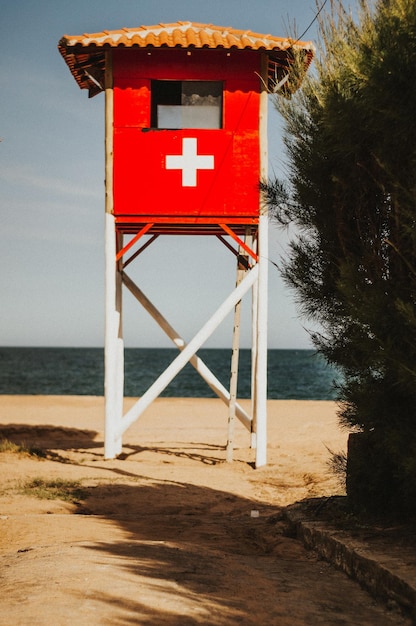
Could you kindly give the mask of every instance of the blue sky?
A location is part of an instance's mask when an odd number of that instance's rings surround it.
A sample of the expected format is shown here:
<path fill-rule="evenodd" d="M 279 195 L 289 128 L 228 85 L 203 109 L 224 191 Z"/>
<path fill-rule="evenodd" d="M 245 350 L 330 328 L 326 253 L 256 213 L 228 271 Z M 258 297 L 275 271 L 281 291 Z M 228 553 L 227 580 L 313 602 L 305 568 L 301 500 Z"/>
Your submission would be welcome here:
<path fill-rule="evenodd" d="M 61 0 L 0 0 L 1 16 L 0 95 L 0 264 L 0 346 L 103 346 L 104 334 L 104 101 L 102 94 L 89 100 L 86 92 L 79 89 L 57 50 L 57 43 L 63 34 L 75 34 L 185 20 L 229 26 L 282 36 L 303 33 L 315 16 L 315 0 L 175 0 L 73 0 L 69 2 Z M 160 238 L 142 255 L 132 274 L 137 284 L 187 340 L 203 325 L 233 288 L 235 278 L 234 257 L 214 238 L 166 238 Z M 294 303 L 294 294 L 284 286 L 275 267 L 271 263 L 269 273 L 269 347 L 274 348 L 306 348 L 312 346 Z M 169 341 L 125 291 L 125 345 L 136 346 L 170 346 Z M 283 163 L 277 114 L 271 109 L 269 118 L 270 168 L 279 171 Z M 271 225 L 269 258 L 277 262 L 284 252 L 286 235 Z M 207 347 L 228 347 L 231 343 L 232 319 L 228 319 L 207 343 Z M 243 344 L 248 345 L 251 332 L 248 311 L 244 310 L 242 334 Z M 313 39 L 314 32 L 312 28 L 304 39 Z"/>

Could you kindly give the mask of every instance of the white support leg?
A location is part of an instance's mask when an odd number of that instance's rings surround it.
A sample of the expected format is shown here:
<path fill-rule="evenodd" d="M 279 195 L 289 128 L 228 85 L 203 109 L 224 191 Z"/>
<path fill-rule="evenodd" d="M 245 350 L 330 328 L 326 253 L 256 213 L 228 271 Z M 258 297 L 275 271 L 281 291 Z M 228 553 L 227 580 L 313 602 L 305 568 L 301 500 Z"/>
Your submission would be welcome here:
<path fill-rule="evenodd" d="M 122 333 L 122 288 L 121 275 L 117 268 L 116 257 L 116 236 L 114 224 L 114 218 L 112 214 L 106 213 L 105 237 L 106 241 L 105 256 L 105 280 L 106 284 L 105 297 L 105 436 L 104 455 L 106 459 L 114 458 L 121 453 L 122 443 L 122 438 L 119 431 L 123 414 L 124 374 L 124 349 Z"/>
<path fill-rule="evenodd" d="M 259 267 L 257 303 L 257 349 L 255 379 L 255 396 L 256 436 L 256 467 L 264 466 L 267 462 L 267 333 L 268 301 L 268 217 L 263 214 L 260 218 L 259 229 Z"/>
<path fill-rule="evenodd" d="M 106 210 L 105 215 L 105 435 L 104 456 L 109 459 L 114 458 L 121 452 L 122 440 L 117 431 L 122 418 L 123 409 L 124 375 L 124 350 L 122 334 L 122 289 L 121 276 L 118 270 L 116 260 L 117 242 L 115 224 L 113 213 L 113 89 L 112 52 L 107 49 L 105 67 L 105 205 Z"/>
<path fill-rule="evenodd" d="M 251 433 L 251 448 L 254 449 L 257 447 L 257 417 L 256 413 L 257 409 L 257 404 L 256 400 L 257 394 L 256 382 L 257 362 L 258 353 L 257 342 L 258 339 L 257 334 L 258 300 L 258 282 L 253 286 L 252 293 L 252 336 L 251 359 L 251 412 L 252 416 Z M 258 238 L 256 243 L 257 247 L 257 254 L 258 252 Z"/>
<path fill-rule="evenodd" d="M 257 330 L 256 360 L 255 365 L 255 405 L 256 449 L 256 467 L 261 467 L 267 463 L 267 336 L 268 298 L 268 220 L 267 211 L 260 200 L 259 215 L 258 238 L 259 271 L 257 297 L 257 318 L 256 322 Z M 262 55 L 262 68 L 261 72 L 263 78 L 260 99 L 259 133 L 260 137 L 260 170 L 261 180 L 267 180 L 268 172 L 267 129 L 268 99 L 267 86 L 267 71 L 268 61 L 266 55 Z"/>

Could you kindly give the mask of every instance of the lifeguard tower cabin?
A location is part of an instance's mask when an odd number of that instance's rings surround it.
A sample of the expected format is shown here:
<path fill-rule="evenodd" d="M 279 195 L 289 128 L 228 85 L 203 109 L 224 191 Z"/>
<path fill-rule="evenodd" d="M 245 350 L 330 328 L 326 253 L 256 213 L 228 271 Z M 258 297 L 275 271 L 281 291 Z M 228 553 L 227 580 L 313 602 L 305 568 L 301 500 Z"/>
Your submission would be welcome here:
<path fill-rule="evenodd" d="M 90 97 L 105 91 L 106 199 L 106 310 L 105 377 L 106 414 L 105 457 L 112 458 L 121 453 L 122 435 L 189 361 L 228 407 L 227 459 L 232 460 L 234 416 L 252 432 L 251 443 L 256 449 L 256 467 L 266 463 L 267 327 L 267 216 L 261 201 L 259 183 L 267 177 L 267 106 L 269 93 L 288 95 L 297 89 L 313 57 L 313 44 L 210 25 L 179 22 L 153 26 L 63 37 L 59 43 L 59 50 L 80 87 L 88 90 Z M 236 288 L 192 340 L 186 343 L 125 272 L 127 268 L 157 237 L 172 235 L 216 236 L 238 260 Z M 123 417 L 124 352 L 122 334 L 122 283 L 126 286 L 155 319 L 179 349 L 180 354 Z M 252 415 L 248 415 L 237 402 L 239 308 L 242 297 L 251 289 L 252 295 L 253 354 Z M 235 317 L 229 390 L 225 389 L 196 353 L 213 331 L 233 309 Z"/>

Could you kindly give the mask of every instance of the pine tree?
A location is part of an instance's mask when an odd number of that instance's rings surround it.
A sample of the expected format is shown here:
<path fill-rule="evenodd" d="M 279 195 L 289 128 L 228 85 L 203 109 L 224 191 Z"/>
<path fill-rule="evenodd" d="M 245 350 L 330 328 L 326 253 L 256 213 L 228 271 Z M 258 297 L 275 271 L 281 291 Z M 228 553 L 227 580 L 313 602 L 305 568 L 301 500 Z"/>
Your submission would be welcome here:
<path fill-rule="evenodd" d="M 414 119 L 416 108 L 416 3 L 412 0 L 381 0 L 371 4 L 361 0 L 358 19 L 353 19 L 340 4 L 333 4 L 320 23 L 321 48 L 312 74 L 304 83 L 303 90 L 288 101 L 275 100 L 284 118 L 284 141 L 287 148 L 289 180 L 272 180 L 264 187 L 272 213 L 281 224 L 294 223 L 299 234 L 292 242 L 284 270 L 285 280 L 295 289 L 303 314 L 320 325 L 322 332 L 313 333 L 313 342 L 329 361 L 343 371 L 345 382 L 339 390 L 341 423 L 366 434 L 369 441 L 365 499 L 371 494 L 373 509 L 389 506 L 416 511 L 416 123 Z"/>

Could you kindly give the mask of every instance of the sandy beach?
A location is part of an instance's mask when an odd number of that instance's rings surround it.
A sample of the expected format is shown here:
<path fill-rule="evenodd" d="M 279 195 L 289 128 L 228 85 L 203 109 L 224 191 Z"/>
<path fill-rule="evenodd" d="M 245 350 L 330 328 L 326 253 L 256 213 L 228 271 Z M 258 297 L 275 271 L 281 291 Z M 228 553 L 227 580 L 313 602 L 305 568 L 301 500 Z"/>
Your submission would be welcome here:
<path fill-rule="evenodd" d="M 303 549 L 295 539 L 285 536 L 281 508 L 302 499 L 343 493 L 328 465 L 329 451 L 346 451 L 348 433 L 338 427 L 335 403 L 323 401 L 268 401 L 268 464 L 254 470 L 254 451 L 250 449 L 250 434 L 236 421 L 234 462 L 226 464 L 227 408 L 218 399 L 158 399 L 124 435 L 122 456 L 106 462 L 103 457 L 104 398 L 83 396 L 0 396 L 0 438 L 43 450 L 43 457 L 11 451 L 1 452 L 0 537 L 2 610 L 0 624 L 219 624 L 397 624 L 355 584 Z M 58 497 L 42 500 L 27 486 L 35 480 L 78 485 L 82 494 L 68 502 Z M 345 602 L 354 593 L 354 602 Z M 249 401 L 241 404 L 249 411 Z M 126 398 L 126 409 L 133 403 Z"/>
<path fill-rule="evenodd" d="M 268 450 L 266 466 L 253 471 L 255 453 L 250 448 L 250 435 L 243 425 L 236 419 L 234 463 L 225 464 L 225 446 L 227 438 L 227 407 L 220 400 L 196 399 L 162 398 L 153 403 L 141 418 L 123 435 L 123 461 L 103 461 L 104 400 L 100 397 L 74 396 L 0 396 L 0 420 L 3 436 L 14 441 L 55 450 L 66 450 L 66 456 L 78 463 L 86 455 L 93 455 L 94 464 L 100 463 L 100 472 L 94 472 L 91 463 L 82 462 L 78 465 L 58 466 L 59 471 L 66 476 L 102 476 L 103 471 L 110 473 L 119 467 L 128 468 L 132 462 L 138 463 L 141 473 L 162 480 L 180 480 L 213 488 L 223 487 L 241 496 L 257 499 L 265 498 L 268 505 L 285 505 L 308 496 L 339 493 L 337 480 L 328 469 L 328 448 L 336 452 L 346 448 L 347 433 L 339 428 L 336 416 L 336 403 L 324 401 L 268 401 Z M 243 408 L 250 412 L 250 401 L 241 401 Z M 126 410 L 133 404 L 133 399 L 125 399 Z M 20 459 L 20 467 L 26 462 Z"/>

